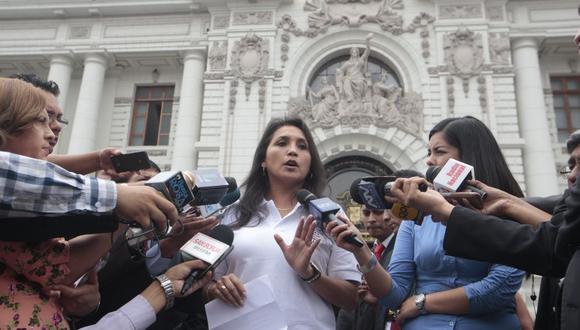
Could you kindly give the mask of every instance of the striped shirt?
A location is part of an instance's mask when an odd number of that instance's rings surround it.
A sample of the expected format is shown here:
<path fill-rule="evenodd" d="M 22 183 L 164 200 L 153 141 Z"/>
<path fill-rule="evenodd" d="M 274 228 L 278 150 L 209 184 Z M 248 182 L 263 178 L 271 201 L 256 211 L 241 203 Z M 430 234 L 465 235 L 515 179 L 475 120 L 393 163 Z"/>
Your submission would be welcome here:
<path fill-rule="evenodd" d="M 116 186 L 114 182 L 81 175 L 70 172 L 52 163 L 7 152 L 0 152 L 0 218 L 29 217 L 43 215 L 83 212 L 106 213 L 112 212 L 116 205 L 117 195 Z"/>

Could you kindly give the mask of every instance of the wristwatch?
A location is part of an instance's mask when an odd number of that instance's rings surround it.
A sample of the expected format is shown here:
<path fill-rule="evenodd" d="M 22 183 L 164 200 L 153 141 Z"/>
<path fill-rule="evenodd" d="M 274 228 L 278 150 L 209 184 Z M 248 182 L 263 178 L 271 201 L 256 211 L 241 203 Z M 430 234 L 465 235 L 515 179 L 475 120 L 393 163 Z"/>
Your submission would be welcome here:
<path fill-rule="evenodd" d="M 164 309 L 166 310 L 171 308 L 173 306 L 175 298 L 175 294 L 171 280 L 164 274 L 162 274 L 156 277 L 156 278 L 159 282 L 165 294 L 166 302 Z"/>
<path fill-rule="evenodd" d="M 371 256 L 371 259 L 364 265 L 357 265 L 358 270 L 363 274 L 366 274 L 370 272 L 375 268 L 377 264 L 377 260 L 373 253 Z"/>
<path fill-rule="evenodd" d="M 426 295 L 423 293 L 421 293 L 415 296 L 415 304 L 420 314 L 427 314 L 427 312 L 425 309 Z"/>
<path fill-rule="evenodd" d="M 304 278 L 300 277 L 302 280 L 308 284 L 310 284 L 315 281 L 319 279 L 321 277 L 321 273 L 319 269 L 311 262 L 310 265 L 313 269 L 314 272 L 313 275 L 307 278 Z"/>

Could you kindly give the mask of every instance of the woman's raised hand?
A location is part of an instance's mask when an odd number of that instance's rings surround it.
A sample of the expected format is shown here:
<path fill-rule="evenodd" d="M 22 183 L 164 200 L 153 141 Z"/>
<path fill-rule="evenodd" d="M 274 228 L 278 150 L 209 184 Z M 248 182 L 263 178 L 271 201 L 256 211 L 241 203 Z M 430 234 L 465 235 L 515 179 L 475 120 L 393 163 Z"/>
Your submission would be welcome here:
<path fill-rule="evenodd" d="M 287 245 L 279 234 L 275 234 L 274 237 L 277 243 L 282 251 L 287 262 L 301 278 L 309 278 L 314 274 L 314 270 L 310 265 L 310 261 L 313 253 L 320 241 L 320 239 L 313 240 L 314 232 L 316 228 L 316 222 L 313 216 L 311 215 L 306 218 L 302 217 L 296 230 L 295 235 L 290 245 Z"/>

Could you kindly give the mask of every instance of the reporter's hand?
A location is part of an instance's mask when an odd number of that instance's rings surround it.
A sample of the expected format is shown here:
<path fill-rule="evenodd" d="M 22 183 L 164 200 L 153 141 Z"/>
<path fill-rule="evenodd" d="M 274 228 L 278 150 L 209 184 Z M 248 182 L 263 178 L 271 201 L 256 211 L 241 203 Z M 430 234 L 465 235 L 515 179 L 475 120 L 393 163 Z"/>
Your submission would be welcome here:
<path fill-rule="evenodd" d="M 164 258 L 173 258 L 177 252 L 191 237 L 200 232 L 206 233 L 219 223 L 218 219 L 215 217 L 204 218 L 192 212 L 188 212 L 179 216 L 181 223 L 177 221 L 171 230 L 168 236 L 160 241 L 160 247 L 161 253 Z"/>
<path fill-rule="evenodd" d="M 111 171 L 114 173 L 116 173 L 113 167 L 112 160 L 111 162 L 111 157 L 122 154 L 121 150 L 114 148 L 105 148 L 101 150 L 100 150 L 98 155 L 99 159 L 99 168 L 102 170 L 107 171 Z"/>
<path fill-rule="evenodd" d="M 88 274 L 87 281 L 84 283 L 76 287 L 62 284 L 52 286 L 50 291 L 58 291 L 60 296 L 59 301 L 60 304 L 63 308 L 66 315 L 78 317 L 86 316 L 97 309 L 100 303 L 100 296 L 97 273 L 96 269 L 92 269 Z"/>
<path fill-rule="evenodd" d="M 477 180 L 471 180 L 467 183 L 487 193 L 487 197 L 483 201 L 481 212 L 485 214 L 497 216 L 505 216 L 506 212 L 509 207 L 511 203 L 516 203 L 520 201 L 520 199 L 508 193 L 496 188 L 487 185 Z"/>
<path fill-rule="evenodd" d="M 234 274 L 228 274 L 223 276 L 215 282 L 210 284 L 211 287 L 207 289 L 213 297 L 221 300 L 229 304 L 234 306 L 241 307 L 244 303 L 246 296 L 246 291 L 244 286 L 240 279 Z"/>
<path fill-rule="evenodd" d="M 336 241 L 336 245 L 350 252 L 355 253 L 365 247 L 360 247 L 350 243 L 346 241 L 346 238 L 354 234 L 362 241 L 365 242 L 360 232 L 352 223 L 347 217 L 339 213 L 336 217 L 345 223 L 341 224 L 336 221 L 329 221 L 325 228 L 326 232 Z"/>
<path fill-rule="evenodd" d="M 153 188 L 145 186 L 131 186 L 121 184 L 117 186 L 117 205 L 115 210 L 118 215 L 125 219 L 137 222 L 144 228 L 149 228 L 153 221 L 159 230 L 165 230 L 168 219 L 172 225 L 178 219 L 178 212 L 176 207 Z"/>
<path fill-rule="evenodd" d="M 391 189 L 391 193 L 398 201 L 407 206 L 416 208 L 424 211 L 432 215 L 433 221 L 440 221 L 445 224 L 454 206 L 447 201 L 441 194 L 433 190 L 428 190 L 422 193 L 419 189 L 419 185 L 423 183 L 428 183 L 425 179 L 417 177 L 412 178 L 398 178 L 394 183 Z"/>
<path fill-rule="evenodd" d="M 187 296 L 191 294 L 201 288 L 205 286 L 211 279 L 213 275 L 211 271 L 207 273 L 204 277 L 197 281 L 193 283 L 192 287 L 182 295 L 181 292 L 186 279 L 193 269 L 205 269 L 206 265 L 203 261 L 199 260 L 194 260 L 192 261 L 185 262 L 172 267 L 165 272 L 165 274 L 172 283 L 176 297 L 180 297 Z"/>

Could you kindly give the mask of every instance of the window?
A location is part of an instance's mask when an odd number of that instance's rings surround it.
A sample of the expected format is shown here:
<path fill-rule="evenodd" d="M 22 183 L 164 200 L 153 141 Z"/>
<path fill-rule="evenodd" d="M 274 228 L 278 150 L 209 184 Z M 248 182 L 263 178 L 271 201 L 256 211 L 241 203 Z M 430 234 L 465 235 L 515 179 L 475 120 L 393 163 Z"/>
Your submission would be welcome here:
<path fill-rule="evenodd" d="M 136 89 L 131 128 L 129 145 L 135 146 L 168 145 L 169 141 L 174 91 L 174 86 L 138 86 Z"/>
<path fill-rule="evenodd" d="M 580 130 L 580 77 L 551 77 L 551 83 L 554 99 L 554 108 L 556 120 L 558 139 L 559 142 L 565 142 L 569 135 L 579 128 Z"/>

